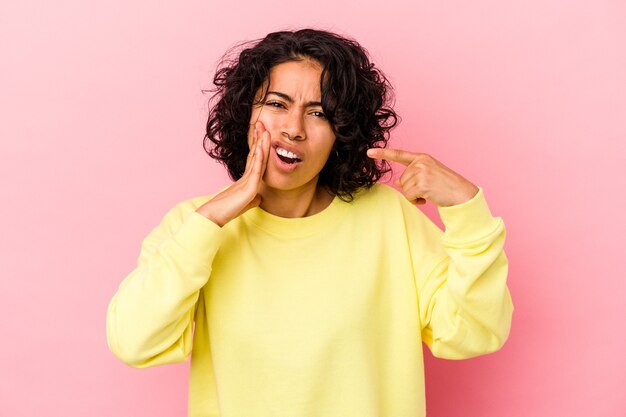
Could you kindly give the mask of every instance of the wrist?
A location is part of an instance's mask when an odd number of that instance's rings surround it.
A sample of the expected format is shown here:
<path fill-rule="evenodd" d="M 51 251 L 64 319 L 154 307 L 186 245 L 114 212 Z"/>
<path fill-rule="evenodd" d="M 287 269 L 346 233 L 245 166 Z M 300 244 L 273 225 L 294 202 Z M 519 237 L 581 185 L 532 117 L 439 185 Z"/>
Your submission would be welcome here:
<path fill-rule="evenodd" d="M 478 187 L 472 184 L 472 185 L 458 192 L 455 198 L 451 202 L 451 203 L 443 207 L 450 207 L 460 205 L 465 203 L 473 199 L 477 195 L 479 191 Z"/>
<path fill-rule="evenodd" d="M 216 224 L 220 227 L 222 227 L 229 221 L 222 215 L 220 215 L 216 205 L 209 201 L 198 208 L 196 211 L 197 212 Z"/>

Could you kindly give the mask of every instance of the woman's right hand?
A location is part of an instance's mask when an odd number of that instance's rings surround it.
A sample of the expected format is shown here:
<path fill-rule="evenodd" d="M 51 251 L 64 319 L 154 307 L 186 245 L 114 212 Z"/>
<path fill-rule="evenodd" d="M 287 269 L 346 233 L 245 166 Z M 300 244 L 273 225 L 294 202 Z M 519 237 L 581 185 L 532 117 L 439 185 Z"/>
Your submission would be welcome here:
<path fill-rule="evenodd" d="M 261 203 L 262 197 L 258 193 L 261 187 L 262 179 L 266 169 L 270 148 L 270 135 L 261 122 L 256 122 L 252 135 L 252 139 L 244 173 L 240 179 L 198 208 L 196 212 L 200 213 L 221 227 L 233 219 Z"/>

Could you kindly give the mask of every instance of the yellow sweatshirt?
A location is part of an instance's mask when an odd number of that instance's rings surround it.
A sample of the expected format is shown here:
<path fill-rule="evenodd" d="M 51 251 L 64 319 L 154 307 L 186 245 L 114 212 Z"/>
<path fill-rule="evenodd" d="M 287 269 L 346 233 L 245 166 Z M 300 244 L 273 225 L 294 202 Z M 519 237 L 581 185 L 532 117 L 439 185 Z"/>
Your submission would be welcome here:
<path fill-rule="evenodd" d="M 136 269 L 125 278 L 108 306 L 107 339 L 111 351 L 124 362 L 138 368 L 185 361 L 191 353 L 189 415 L 193 417 L 416 417 L 425 416 L 424 379 L 422 342 L 429 346 L 434 356 L 452 359 L 468 358 L 498 350 L 508 337 L 513 308 L 506 284 L 508 264 L 504 251 L 505 229 L 502 219 L 491 215 L 481 187 L 476 197 L 462 204 L 438 209 L 446 229 L 444 233 L 395 189 L 379 183 L 347 204 L 336 197 L 324 211 L 309 217 L 290 219 L 275 216 L 255 207 L 221 228 L 195 211 L 211 197 L 197 197 L 176 205 L 144 240 Z"/>

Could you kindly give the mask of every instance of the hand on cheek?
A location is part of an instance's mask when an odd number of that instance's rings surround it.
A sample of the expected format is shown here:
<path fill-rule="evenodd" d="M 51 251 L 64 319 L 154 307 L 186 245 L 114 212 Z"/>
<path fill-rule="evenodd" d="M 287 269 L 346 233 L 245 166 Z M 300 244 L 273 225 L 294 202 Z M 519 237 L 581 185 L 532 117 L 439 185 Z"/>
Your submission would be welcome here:
<path fill-rule="evenodd" d="M 208 218 L 221 227 L 222 226 L 251 208 L 261 205 L 262 197 L 259 193 L 263 185 L 262 178 L 266 170 L 271 141 L 269 132 L 265 128 L 262 123 L 256 123 L 255 128 L 249 136 L 249 144 L 250 150 L 247 157 L 245 170 L 241 178 L 200 207 L 196 211 Z"/>

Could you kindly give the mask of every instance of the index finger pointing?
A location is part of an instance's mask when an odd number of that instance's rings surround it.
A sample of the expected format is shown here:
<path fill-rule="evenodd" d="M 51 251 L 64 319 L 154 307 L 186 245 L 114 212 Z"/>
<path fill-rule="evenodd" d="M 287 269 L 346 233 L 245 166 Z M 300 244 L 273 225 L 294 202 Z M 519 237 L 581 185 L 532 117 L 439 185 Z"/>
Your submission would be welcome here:
<path fill-rule="evenodd" d="M 367 151 L 368 156 L 374 159 L 382 159 L 386 160 L 400 163 L 404 165 L 408 165 L 414 160 L 416 155 L 412 153 L 406 151 L 395 149 L 372 148 Z"/>

